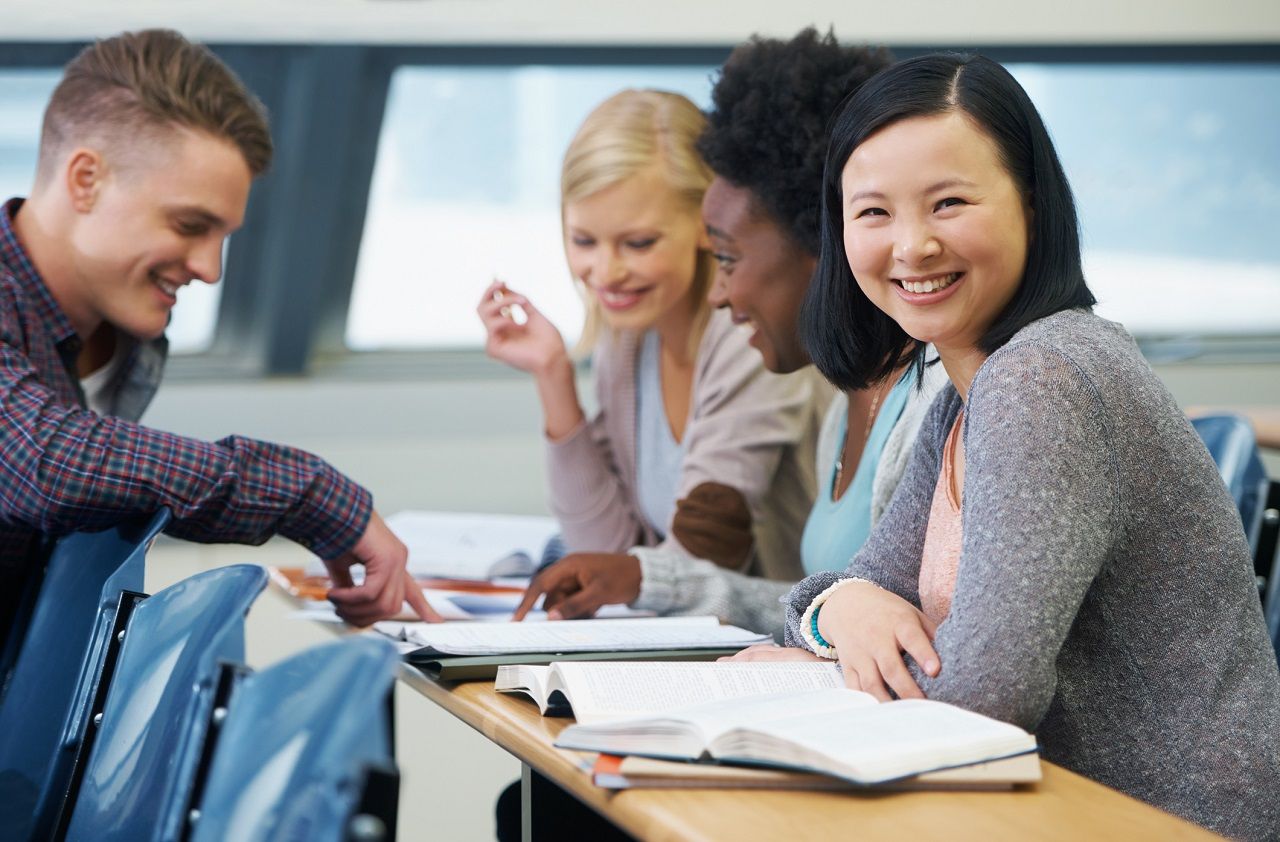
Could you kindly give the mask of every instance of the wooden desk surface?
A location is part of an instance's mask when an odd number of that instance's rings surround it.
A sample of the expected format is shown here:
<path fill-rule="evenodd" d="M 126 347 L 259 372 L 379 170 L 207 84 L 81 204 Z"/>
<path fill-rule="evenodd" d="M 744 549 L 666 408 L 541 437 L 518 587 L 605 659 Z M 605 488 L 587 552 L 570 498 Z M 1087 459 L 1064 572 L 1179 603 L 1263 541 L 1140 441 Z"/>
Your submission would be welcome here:
<path fill-rule="evenodd" d="M 1042 783 L 1012 792 L 933 792 L 866 794 L 698 789 L 608 791 L 595 787 L 578 765 L 578 753 L 554 748 L 550 743 L 571 720 L 543 717 L 528 699 L 495 693 L 491 680 L 443 685 L 404 664 L 401 679 L 638 838 L 645 840 L 775 840 L 785 838 L 814 838 L 816 834 L 873 839 L 952 840 L 1027 839 L 1055 840 L 1218 839 L 1214 834 L 1052 764 L 1045 763 Z"/>

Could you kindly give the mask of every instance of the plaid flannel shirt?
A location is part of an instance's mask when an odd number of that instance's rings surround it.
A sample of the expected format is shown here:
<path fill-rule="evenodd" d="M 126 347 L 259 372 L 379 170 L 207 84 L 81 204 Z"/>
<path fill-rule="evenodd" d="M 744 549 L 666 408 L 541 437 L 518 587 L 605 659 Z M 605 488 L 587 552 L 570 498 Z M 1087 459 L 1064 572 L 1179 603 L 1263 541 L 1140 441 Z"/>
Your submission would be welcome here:
<path fill-rule="evenodd" d="M 277 533 L 303 544 L 323 558 L 335 557 L 351 548 L 365 529 L 372 510 L 371 494 L 313 454 L 290 447 L 234 436 L 211 443 L 151 429 L 136 423 L 159 382 L 166 346 L 164 341 L 135 344 L 110 398 L 114 415 L 102 416 L 86 409 L 74 363 L 82 343 L 23 249 L 11 225 L 22 201 L 15 198 L 0 208 L 0 571 L 25 566 L 41 536 L 107 527 L 125 516 L 170 508 L 174 518 L 165 532 L 192 541 L 259 544 Z"/>

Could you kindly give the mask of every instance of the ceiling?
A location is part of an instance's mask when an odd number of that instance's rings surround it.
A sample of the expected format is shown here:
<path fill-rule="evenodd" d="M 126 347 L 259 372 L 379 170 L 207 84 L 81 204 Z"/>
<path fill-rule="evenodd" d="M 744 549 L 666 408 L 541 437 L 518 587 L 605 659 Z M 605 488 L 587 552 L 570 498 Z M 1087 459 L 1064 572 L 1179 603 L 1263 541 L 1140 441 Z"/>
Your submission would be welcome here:
<path fill-rule="evenodd" d="M 461 44 L 732 44 L 756 32 L 785 38 L 806 24 L 833 25 L 843 40 L 911 44 L 1094 43 L 1280 43 L 1280 3 L 1275 0 L 1076 0 L 1072 4 L 1053 0 L 786 0 L 646 0 L 640 3 L 603 0 L 131 0 L 6 0 L 0 22 L 0 41 L 78 41 L 139 27 L 168 26 L 205 41 Z"/>

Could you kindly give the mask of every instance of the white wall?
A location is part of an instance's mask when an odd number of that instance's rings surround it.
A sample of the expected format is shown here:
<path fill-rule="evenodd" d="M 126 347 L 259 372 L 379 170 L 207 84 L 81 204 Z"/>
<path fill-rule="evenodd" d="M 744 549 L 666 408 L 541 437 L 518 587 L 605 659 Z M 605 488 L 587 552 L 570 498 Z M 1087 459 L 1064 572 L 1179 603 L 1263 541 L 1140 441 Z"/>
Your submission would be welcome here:
<path fill-rule="evenodd" d="M 472 380 L 403 380 L 287 379 L 236 383 L 172 382 L 164 386 L 145 420 L 153 426 L 210 439 L 237 432 L 305 447 L 321 454 L 373 490 L 377 507 L 387 513 L 407 508 L 526 513 L 545 513 L 540 416 L 533 387 L 527 379 L 498 377 Z M 1245 404 L 1280 406 L 1280 364 L 1186 364 L 1158 366 L 1157 371 L 1183 406 Z M 1280 454 L 1273 454 L 1269 466 L 1273 475 L 1280 476 Z M 589 395 L 590 385 L 582 383 L 582 393 Z"/>
<path fill-rule="evenodd" d="M 5 3 L 1 39 L 70 41 L 132 28 L 169 25 L 199 39 L 231 41 L 559 44 L 565 43 L 656 44 L 736 43 L 754 32 L 784 38 L 807 24 L 833 25 L 845 40 L 916 44 L 1037 43 L 1181 43 L 1274 42 L 1280 39 L 1280 3 L 1272 0 L 1079 0 L 1069 3 L 1058 0 L 901 0 L 894 2 L 859 0 L 652 0 L 643 3 L 608 0 L 204 0 L 54 0 Z"/>

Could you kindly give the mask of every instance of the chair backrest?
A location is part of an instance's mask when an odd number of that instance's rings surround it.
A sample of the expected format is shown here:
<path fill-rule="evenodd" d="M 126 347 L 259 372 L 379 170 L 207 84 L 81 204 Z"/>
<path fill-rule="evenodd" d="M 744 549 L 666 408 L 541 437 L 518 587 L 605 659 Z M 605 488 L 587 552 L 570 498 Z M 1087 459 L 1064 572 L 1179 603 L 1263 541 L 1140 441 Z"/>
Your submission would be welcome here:
<path fill-rule="evenodd" d="M 399 787 L 392 763 L 391 725 L 387 701 L 400 659 L 390 642 L 359 636 L 312 648 L 245 679 L 235 693 L 220 733 L 191 841 L 196 842 L 291 840 L 337 842 L 350 838 L 395 839 L 395 788 L 379 817 L 365 807 L 373 777 L 390 775 Z"/>
<path fill-rule="evenodd" d="M 1236 503 L 1254 564 L 1255 575 L 1260 595 L 1266 603 L 1271 580 L 1275 578 L 1274 553 L 1263 552 L 1261 545 L 1269 483 L 1251 424 L 1242 416 L 1231 414 L 1219 414 L 1196 417 L 1192 422 L 1218 467 L 1223 480 Z"/>
<path fill-rule="evenodd" d="M 169 519 L 168 509 L 145 518 L 132 520 L 103 531 L 70 534 L 54 544 L 41 575 L 32 576 L 39 587 L 0 700 L 0 839 L 48 839 L 69 787 L 74 762 L 86 734 L 90 705 L 105 662 L 122 594 L 143 590 L 145 552 Z"/>
<path fill-rule="evenodd" d="M 1267 478 L 1252 426 L 1242 416 L 1231 414 L 1216 414 L 1192 418 L 1192 424 L 1202 439 L 1215 462 L 1222 478 L 1238 507 L 1251 550 L 1255 550 L 1267 491 Z"/>
<path fill-rule="evenodd" d="M 1270 481 L 1262 518 L 1256 557 L 1259 565 L 1270 563 L 1272 573 L 1268 580 L 1264 609 L 1267 627 L 1280 665 L 1280 565 L 1280 501 L 1280 481 Z"/>
<path fill-rule="evenodd" d="M 263 568 L 253 565 L 234 565 L 195 575 L 148 598 L 135 609 L 127 627 L 115 671 L 66 832 L 66 839 L 99 842 L 178 839 L 184 832 L 191 791 L 212 713 L 222 662 L 239 663 L 244 660 L 244 616 L 268 580 Z"/>

